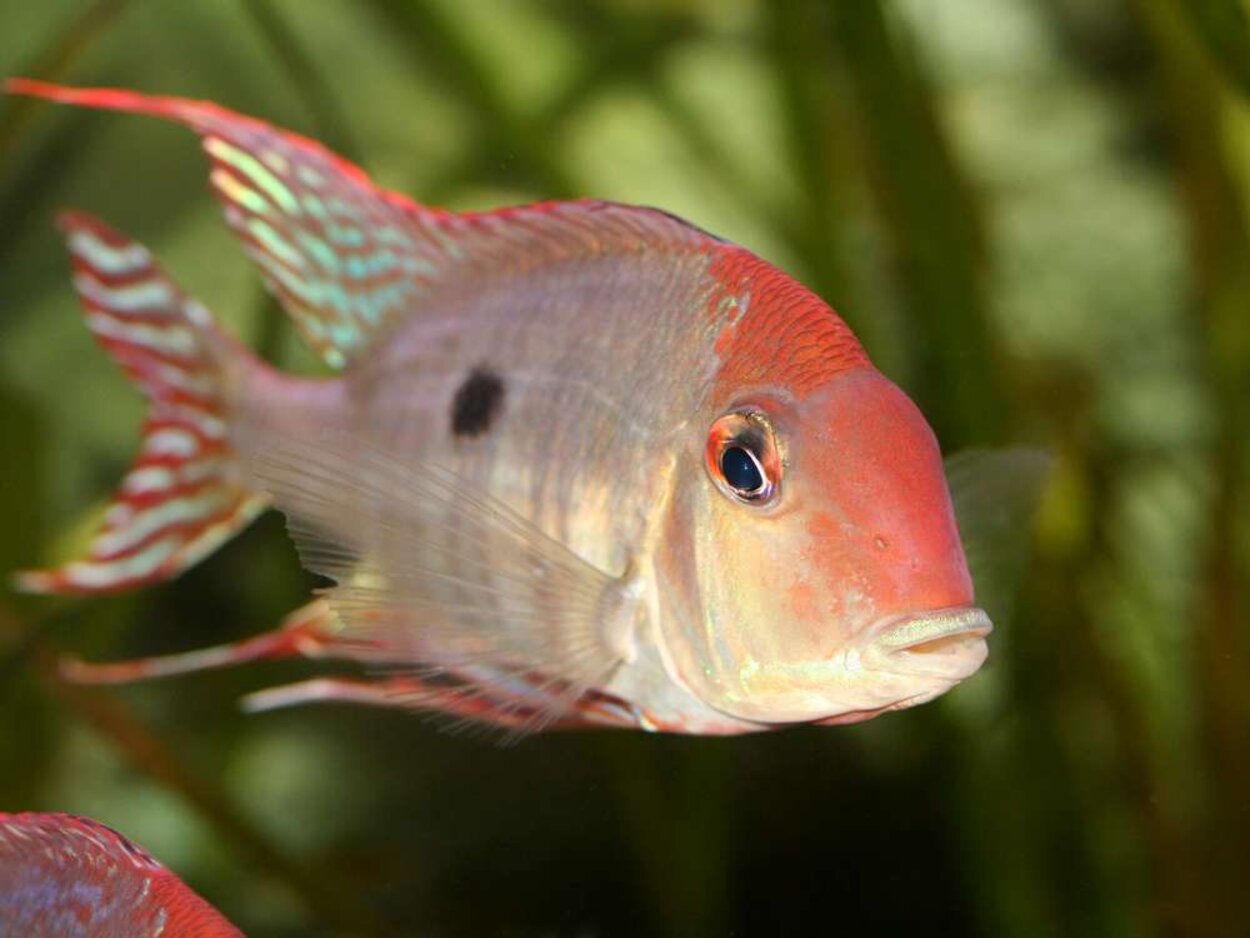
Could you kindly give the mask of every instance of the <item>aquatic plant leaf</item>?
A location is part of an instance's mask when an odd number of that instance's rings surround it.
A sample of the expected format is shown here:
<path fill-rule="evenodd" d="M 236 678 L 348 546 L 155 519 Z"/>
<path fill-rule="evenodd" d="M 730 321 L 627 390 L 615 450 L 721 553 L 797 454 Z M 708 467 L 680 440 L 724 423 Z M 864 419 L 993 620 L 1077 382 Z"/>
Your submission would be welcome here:
<path fill-rule="evenodd" d="M 1187 0 L 1174 5 L 1226 78 L 1244 94 L 1250 95 L 1250 15 L 1240 0 Z"/>

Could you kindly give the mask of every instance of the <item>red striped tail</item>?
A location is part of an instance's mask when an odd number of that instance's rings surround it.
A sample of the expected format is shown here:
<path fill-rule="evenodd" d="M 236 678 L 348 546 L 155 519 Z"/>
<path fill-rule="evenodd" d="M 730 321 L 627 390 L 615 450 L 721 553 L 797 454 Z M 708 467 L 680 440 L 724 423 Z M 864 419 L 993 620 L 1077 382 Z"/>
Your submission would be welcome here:
<path fill-rule="evenodd" d="M 18 573 L 17 587 L 32 592 L 93 594 L 121 590 L 176 576 L 222 544 L 268 506 L 267 497 L 243 488 L 228 431 L 230 377 L 226 372 L 250 359 L 248 351 L 216 329 L 206 308 L 184 295 L 162 271 L 146 249 L 88 215 L 69 213 L 59 218 L 73 260 L 74 282 L 91 331 L 151 402 L 139 455 L 121 485 L 84 557 L 52 569 Z"/>

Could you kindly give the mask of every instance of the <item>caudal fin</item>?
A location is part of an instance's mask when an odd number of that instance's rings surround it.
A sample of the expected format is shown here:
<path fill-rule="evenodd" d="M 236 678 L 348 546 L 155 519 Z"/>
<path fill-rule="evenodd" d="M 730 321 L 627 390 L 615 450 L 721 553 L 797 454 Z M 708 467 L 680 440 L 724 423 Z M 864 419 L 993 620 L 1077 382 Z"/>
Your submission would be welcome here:
<path fill-rule="evenodd" d="M 22 572 L 15 577 L 18 587 L 31 592 L 92 594 L 116 591 L 167 579 L 185 570 L 226 541 L 268 505 L 267 497 L 243 487 L 228 434 L 230 367 L 249 353 L 215 328 L 206 309 L 183 294 L 160 269 L 146 249 L 86 214 L 68 213 L 58 219 L 72 256 L 75 286 L 90 330 L 150 400 L 139 455 L 122 483 L 84 557 L 52 569 Z"/>

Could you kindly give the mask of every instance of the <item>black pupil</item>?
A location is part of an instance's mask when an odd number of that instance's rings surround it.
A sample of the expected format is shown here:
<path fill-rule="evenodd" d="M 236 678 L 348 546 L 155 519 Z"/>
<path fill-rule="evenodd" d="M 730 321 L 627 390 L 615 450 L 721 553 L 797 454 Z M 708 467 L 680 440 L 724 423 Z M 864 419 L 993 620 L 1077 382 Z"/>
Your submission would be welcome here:
<path fill-rule="evenodd" d="M 752 493 L 760 489 L 764 484 L 764 479 L 758 465 L 752 456 L 744 447 L 735 445 L 726 448 L 722 454 L 720 462 L 721 471 L 727 483 L 736 490 L 741 492 Z"/>

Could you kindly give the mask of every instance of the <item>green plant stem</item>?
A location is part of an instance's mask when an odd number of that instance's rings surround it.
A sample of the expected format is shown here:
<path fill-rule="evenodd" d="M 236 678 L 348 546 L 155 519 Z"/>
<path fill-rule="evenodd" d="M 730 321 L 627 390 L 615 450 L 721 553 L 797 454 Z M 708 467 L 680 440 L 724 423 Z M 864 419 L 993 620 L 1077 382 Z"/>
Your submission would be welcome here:
<path fill-rule="evenodd" d="M 1250 508 L 1250 447 L 1246 434 L 1250 413 L 1250 319 L 1244 299 L 1250 294 L 1250 222 L 1244 181 L 1239 180 L 1228 156 L 1232 104 L 1214 68 L 1216 62 L 1195 43 L 1178 5 L 1162 0 L 1137 0 L 1166 83 L 1175 150 L 1173 166 L 1187 214 L 1196 291 L 1193 304 L 1195 330 L 1204 358 L 1203 372 L 1218 416 L 1209 457 L 1214 483 L 1203 565 L 1203 586 L 1193 620 L 1202 726 L 1208 756 L 1210 869 L 1212 880 L 1223 885 L 1227 920 L 1245 922 L 1250 915 L 1243 874 L 1250 866 L 1250 814 L 1246 810 L 1246 792 L 1250 790 L 1250 695 L 1246 677 L 1250 672 L 1250 556 L 1239 531 Z"/>
<path fill-rule="evenodd" d="M 370 0 L 370 4 L 381 18 L 406 39 L 413 51 L 413 63 L 431 71 L 466 105 L 478 138 L 477 146 L 490 152 L 508 154 L 512 165 L 523 181 L 550 198 L 567 198 L 577 196 L 579 188 L 572 177 L 548 149 L 547 142 L 510 104 L 495 73 L 454 23 L 432 4 L 411 0 Z"/>
<path fill-rule="evenodd" d="M 909 329 L 914 337 L 918 396 L 929 405 L 931 421 L 944 445 L 952 449 L 1004 440 L 1009 398 L 1000 351 L 992 328 L 982 286 L 983 242 L 976 205 L 940 121 L 927 78 L 894 17 L 887 16 L 888 4 L 852 2 L 832 4 L 832 36 L 849 73 L 869 151 L 871 180 L 888 229 L 907 300 Z"/>
<path fill-rule="evenodd" d="M 22 76 L 54 81 L 65 76 L 93 43 L 102 36 L 123 11 L 130 0 L 94 0 L 77 11 L 60 30 L 53 35 L 46 45 L 31 57 L 19 72 Z M 4 162 L 40 103 L 30 98 L 7 95 L 0 103 L 0 166 Z"/>

